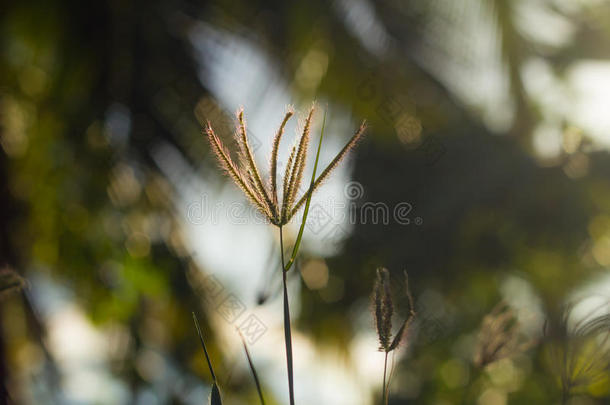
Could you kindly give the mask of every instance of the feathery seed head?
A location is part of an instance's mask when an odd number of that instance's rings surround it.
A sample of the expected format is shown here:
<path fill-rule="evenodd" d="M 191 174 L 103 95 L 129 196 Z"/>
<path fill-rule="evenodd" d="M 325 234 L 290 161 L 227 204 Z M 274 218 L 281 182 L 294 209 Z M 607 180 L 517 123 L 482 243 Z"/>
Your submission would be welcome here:
<path fill-rule="evenodd" d="M 374 298 L 376 325 L 380 346 L 380 350 L 388 352 L 391 343 L 392 327 L 393 303 L 391 295 L 389 273 L 387 269 L 383 268 L 377 268 L 377 277 L 374 286 Z"/>
<path fill-rule="evenodd" d="M 378 268 L 373 291 L 373 300 L 375 323 L 380 345 L 379 350 L 388 353 L 398 348 L 409 332 L 409 327 L 416 316 L 412 297 L 408 283 L 408 277 L 406 271 L 404 272 L 405 280 L 406 293 L 409 303 L 409 315 L 402 321 L 401 325 L 396 334 L 392 338 L 392 319 L 394 308 L 390 282 L 390 274 L 388 270 L 384 268 Z"/>
<path fill-rule="evenodd" d="M 213 153 L 222 169 L 228 174 L 247 197 L 274 225 L 281 226 L 288 223 L 301 206 L 306 202 L 309 191 L 313 192 L 329 175 L 345 156 L 356 144 L 365 130 L 364 122 L 356 133 L 315 181 L 312 189 L 308 191 L 295 203 L 300 185 L 302 181 L 310 136 L 311 125 L 315 108 L 315 103 L 311 108 L 305 122 L 302 134 L 292 151 L 286 166 L 282 189 L 283 189 L 282 204 L 278 202 L 277 166 L 279 145 L 287 122 L 294 114 L 293 109 L 289 107 L 273 140 L 270 162 L 269 182 L 263 182 L 263 178 L 256 164 L 253 153 L 248 141 L 246 125 L 243 107 L 237 111 L 237 131 L 236 136 L 239 149 L 239 165 L 234 163 L 228 151 L 214 132 L 209 120 L 205 129 Z"/>
<path fill-rule="evenodd" d="M 491 312 L 484 317 L 479 331 L 473 360 L 475 365 L 479 367 L 484 367 L 501 359 L 511 357 L 524 351 L 532 345 L 533 341 L 527 339 L 521 330 L 521 326 L 513 309 L 509 307 L 506 303 L 500 302 Z"/>

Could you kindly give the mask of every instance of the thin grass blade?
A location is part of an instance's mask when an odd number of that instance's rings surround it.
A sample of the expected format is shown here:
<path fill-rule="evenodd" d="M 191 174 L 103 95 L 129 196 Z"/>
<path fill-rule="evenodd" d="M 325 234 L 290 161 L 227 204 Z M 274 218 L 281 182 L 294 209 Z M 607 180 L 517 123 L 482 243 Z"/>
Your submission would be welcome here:
<path fill-rule="evenodd" d="M 259 378 L 252 360 L 244 337 L 242 333 L 237 329 L 241 339 L 245 352 L 248 362 L 250 370 L 254 380 L 261 404 L 265 405 L 265 403 Z"/>
<path fill-rule="evenodd" d="M 202 347 L 203 348 L 206 359 L 214 384 L 215 385 L 216 385 L 217 379 L 213 369 L 212 363 L 209 356 L 205 343 L 201 330 L 198 320 L 194 312 L 192 312 L 192 315 L 196 328 Z M 214 388 L 212 392 L 213 394 L 214 390 Z"/>

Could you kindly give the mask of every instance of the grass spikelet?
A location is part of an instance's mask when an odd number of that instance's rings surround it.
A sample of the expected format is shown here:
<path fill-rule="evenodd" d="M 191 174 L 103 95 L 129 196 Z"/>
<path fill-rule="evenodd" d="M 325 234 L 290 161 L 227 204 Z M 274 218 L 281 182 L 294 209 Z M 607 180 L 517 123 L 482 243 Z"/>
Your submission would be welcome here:
<path fill-rule="evenodd" d="M 281 124 L 275 136 L 273 141 L 270 162 L 270 172 L 271 180 L 270 178 L 271 188 L 271 196 L 276 207 L 278 202 L 277 189 L 277 163 L 279 146 L 287 121 L 291 118 L 294 113 L 293 109 L 289 107 Z"/>
<path fill-rule="evenodd" d="M 269 211 L 275 214 L 276 208 L 271 200 L 268 190 L 266 189 L 264 185 L 258 169 L 250 146 L 247 137 L 246 123 L 245 122 L 243 108 L 241 108 L 237 113 L 239 132 L 239 140 L 240 150 L 247 168 L 252 172 L 256 187 L 256 189 L 259 193 L 267 207 Z"/>
<path fill-rule="evenodd" d="M 216 157 L 219 164 L 224 171 L 233 179 L 236 184 L 246 195 L 251 202 L 262 212 L 266 215 L 270 212 L 256 191 L 252 189 L 243 173 L 232 160 L 228 151 L 214 132 L 209 121 L 206 131 L 213 152 Z"/>
<path fill-rule="evenodd" d="M 290 175 L 287 180 L 286 193 L 283 197 L 283 206 L 286 207 L 286 212 L 284 216 L 285 222 L 288 222 L 288 216 L 290 213 L 290 208 L 294 202 L 294 196 L 295 194 L 294 189 L 296 181 L 295 180 L 299 169 L 298 148 L 297 152 L 291 166 L 290 171 Z"/>
<path fill-rule="evenodd" d="M 313 187 L 314 192 L 325 180 L 344 158 L 356 145 L 363 135 L 366 128 L 366 123 L 363 121 L 358 130 L 324 170 L 316 180 Z M 304 203 L 307 197 L 307 193 L 300 198 L 300 199 L 294 206 L 287 219 L 289 220 L 301 207 Z"/>
<path fill-rule="evenodd" d="M 292 174 L 293 178 L 291 180 L 291 194 L 288 200 L 290 205 L 294 202 L 302 181 L 307 158 L 308 149 L 310 138 L 311 123 L 315 109 L 315 104 L 312 104 L 304 125 L 302 135 L 300 139 L 299 145 L 294 166 L 295 166 Z"/>
<path fill-rule="evenodd" d="M 265 193 L 265 189 L 261 189 L 262 184 L 256 181 L 256 175 L 251 169 L 247 169 L 246 172 L 247 173 L 246 177 L 250 186 L 253 191 L 255 191 L 259 199 L 263 203 L 265 210 L 265 216 L 271 216 L 271 218 L 275 218 L 275 209 L 274 204 L 270 206 L 267 202 L 263 202 Z"/>
<path fill-rule="evenodd" d="M 281 222 L 283 223 L 287 222 L 286 220 L 286 216 L 289 209 L 288 202 L 288 198 L 290 191 L 290 179 L 293 169 L 293 165 L 296 152 L 296 144 L 292 149 L 288 160 L 286 166 L 284 176 L 283 187 L 281 215 Z"/>
<path fill-rule="evenodd" d="M 387 269 L 383 268 L 377 268 L 377 277 L 374 286 L 375 321 L 380 345 L 380 350 L 387 352 L 389 351 L 391 342 L 392 316 L 393 314 L 393 303 L 391 295 L 389 273 Z"/>

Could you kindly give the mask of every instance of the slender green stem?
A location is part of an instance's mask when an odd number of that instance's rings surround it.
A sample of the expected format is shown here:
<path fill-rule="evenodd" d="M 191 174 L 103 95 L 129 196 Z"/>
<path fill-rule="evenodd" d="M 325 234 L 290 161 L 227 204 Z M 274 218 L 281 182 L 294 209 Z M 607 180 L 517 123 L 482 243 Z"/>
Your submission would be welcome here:
<path fill-rule="evenodd" d="M 382 390 L 382 405 L 386 405 L 388 401 L 386 387 L 386 376 L 387 368 L 388 352 L 385 352 L 384 367 L 383 381 Z"/>
<path fill-rule="evenodd" d="M 314 187 L 316 172 L 318 164 L 324 132 L 326 119 L 326 112 L 325 110 L 320 139 L 318 145 L 314 166 L 301 225 L 288 263 L 286 263 L 284 255 L 284 248 L 282 226 L 279 226 L 282 269 L 284 316 L 284 328 L 289 387 L 290 405 L 294 405 L 293 357 L 292 350 L 291 325 L 288 294 L 287 287 L 287 272 L 294 263 L 299 249 L 305 226 Z"/>
<path fill-rule="evenodd" d="M 286 353 L 288 377 L 290 405 L 294 405 L 294 392 L 293 369 L 292 341 L 291 334 L 291 326 L 288 295 L 287 286 L 287 270 L 285 265 L 284 250 L 282 226 L 279 227 L 280 239 L 280 245 L 282 265 L 283 294 L 284 314 L 284 325 L 285 339 Z"/>

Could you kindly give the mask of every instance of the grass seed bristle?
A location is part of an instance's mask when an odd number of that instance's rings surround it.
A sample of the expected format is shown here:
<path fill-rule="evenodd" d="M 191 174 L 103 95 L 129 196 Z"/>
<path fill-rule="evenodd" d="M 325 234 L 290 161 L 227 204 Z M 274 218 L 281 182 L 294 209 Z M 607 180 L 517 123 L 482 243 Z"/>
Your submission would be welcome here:
<path fill-rule="evenodd" d="M 273 202 L 277 205 L 278 200 L 277 191 L 277 168 L 278 152 L 280 143 L 287 121 L 291 118 L 294 113 L 293 109 L 289 107 L 279 128 L 275 136 L 273 141 L 270 162 L 270 177 L 271 195 Z"/>
<path fill-rule="evenodd" d="M 391 339 L 392 335 L 391 331 L 392 327 L 393 303 L 390 288 L 389 273 L 387 269 L 383 268 L 379 268 L 377 271 L 377 276 L 374 287 L 374 298 L 376 325 L 380 346 L 380 350 L 388 352 L 391 344 Z"/>
<path fill-rule="evenodd" d="M 240 138 L 239 144 L 247 166 L 252 172 L 256 187 L 267 207 L 270 212 L 274 213 L 276 209 L 264 184 L 254 158 L 253 153 L 249 144 L 247 136 L 246 123 L 244 117 L 244 112 L 242 107 L 237 113 Z"/>
<path fill-rule="evenodd" d="M 281 209 L 281 223 L 287 223 L 286 217 L 289 212 L 290 203 L 289 205 L 289 197 L 291 193 L 291 183 L 290 178 L 292 177 L 294 170 L 294 165 L 296 153 L 296 144 L 292 149 L 288 160 L 286 165 L 283 182 L 282 206 Z"/>
<path fill-rule="evenodd" d="M 234 181 L 238 186 L 246 195 L 251 202 L 262 212 L 267 215 L 269 213 L 268 209 L 256 191 L 251 188 L 246 177 L 239 167 L 232 160 L 228 151 L 214 132 L 209 121 L 206 131 L 213 152 L 216 157 L 218 162 L 221 167 Z"/>
<path fill-rule="evenodd" d="M 301 138 L 300 137 L 299 148 L 297 152 L 295 164 L 296 174 L 293 179 L 293 183 L 291 186 L 291 194 L 288 201 L 292 202 L 296 200 L 296 196 L 302 183 L 303 175 L 306 163 L 310 138 L 311 121 L 312 121 L 315 110 L 315 104 L 313 104 L 305 121 Z"/>

